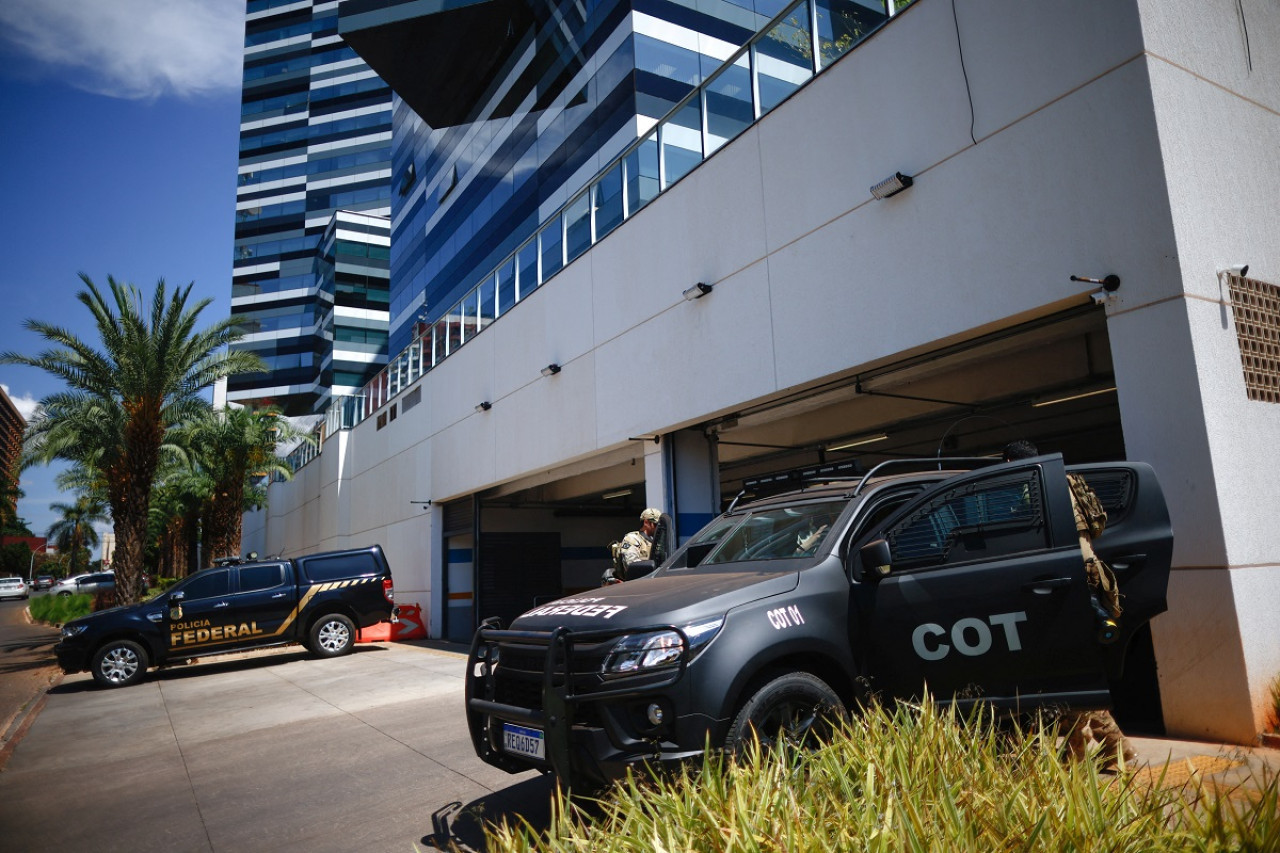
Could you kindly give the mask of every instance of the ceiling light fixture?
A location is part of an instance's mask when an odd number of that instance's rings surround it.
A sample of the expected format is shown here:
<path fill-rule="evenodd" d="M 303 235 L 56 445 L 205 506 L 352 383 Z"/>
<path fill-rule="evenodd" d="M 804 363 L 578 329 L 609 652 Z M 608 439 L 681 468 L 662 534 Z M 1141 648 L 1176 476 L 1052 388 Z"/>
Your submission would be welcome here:
<path fill-rule="evenodd" d="M 631 495 L 633 490 L 629 488 L 612 492 L 604 493 L 601 497 L 606 500 L 623 497 Z"/>
<path fill-rule="evenodd" d="M 1064 391 L 1057 395 L 1051 395 L 1034 399 L 1031 404 L 1034 407 L 1042 407 L 1095 396 L 1116 391 L 1116 386 L 1112 384 L 1104 387 L 1086 387 L 1082 389 Z"/>
<path fill-rule="evenodd" d="M 703 282 L 699 282 L 682 292 L 683 298 L 688 301 L 694 301 L 712 292 L 714 286 Z"/>
<path fill-rule="evenodd" d="M 861 437 L 836 445 L 831 445 L 826 448 L 827 451 L 837 451 L 865 445 L 885 440 L 889 437 L 886 433 L 880 433 Z"/>
<path fill-rule="evenodd" d="M 559 373 L 562 369 L 560 365 L 556 363 L 552 363 L 541 369 L 541 374 L 544 376 L 551 376 Z"/>
<path fill-rule="evenodd" d="M 876 199 L 883 200 L 895 195 L 912 186 L 914 182 L 912 176 L 906 175 L 897 171 L 893 175 L 874 185 L 869 190 Z"/>

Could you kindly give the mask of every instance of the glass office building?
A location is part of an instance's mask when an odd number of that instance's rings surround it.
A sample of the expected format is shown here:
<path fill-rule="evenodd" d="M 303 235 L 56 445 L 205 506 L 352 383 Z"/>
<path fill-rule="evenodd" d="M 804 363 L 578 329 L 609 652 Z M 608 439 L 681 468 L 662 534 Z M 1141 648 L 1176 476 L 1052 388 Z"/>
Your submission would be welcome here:
<path fill-rule="evenodd" d="M 524 281 L 544 280 L 573 255 L 574 232 L 565 231 L 560 242 L 543 238 L 527 251 L 522 245 L 605 166 L 640 137 L 788 5 L 788 0 L 532 0 L 482 0 L 476 3 L 446 2 L 430 13 L 414 0 L 348 0 L 342 7 L 340 28 L 344 37 L 395 90 L 390 317 L 390 352 L 394 355 L 408 347 L 416 335 L 437 322 L 506 257 L 521 248 L 522 264 L 539 264 L 538 274 L 523 276 Z M 856 18 L 849 27 L 869 30 L 887 17 L 883 3 L 838 3 L 839 14 Z M 494 306 L 477 305 L 478 323 L 502 310 L 503 290 L 517 287 L 514 281 L 499 283 Z M 728 81 L 720 96 L 730 107 L 751 102 Z M 634 176 L 633 194 L 642 192 L 643 167 Z"/>
<path fill-rule="evenodd" d="M 264 372 L 231 377 L 226 398 L 235 403 L 273 403 L 290 415 L 311 414 L 327 406 L 331 383 L 359 388 L 385 364 L 385 272 L 371 275 L 371 267 L 386 266 L 385 219 L 390 213 L 392 98 L 390 89 L 338 35 L 338 2 L 248 0 L 247 11 L 231 313 L 246 335 L 236 346 L 259 354 L 268 367 Z M 327 232 L 329 250 L 349 254 L 356 243 L 364 247 L 355 270 L 343 270 L 350 258 L 325 257 Z M 337 333 L 353 339 L 337 354 L 333 351 Z M 340 210 L 364 214 L 345 222 L 336 217 Z M 361 279 L 342 283 L 344 275 Z"/>

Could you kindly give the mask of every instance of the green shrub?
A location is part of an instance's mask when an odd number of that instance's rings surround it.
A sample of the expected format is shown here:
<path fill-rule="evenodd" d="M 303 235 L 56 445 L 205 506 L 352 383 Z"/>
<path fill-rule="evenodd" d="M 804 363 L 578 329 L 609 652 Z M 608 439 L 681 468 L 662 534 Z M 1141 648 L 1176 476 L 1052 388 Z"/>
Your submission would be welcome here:
<path fill-rule="evenodd" d="M 810 752 L 750 750 L 736 758 L 711 753 L 701 766 L 654 778 L 631 777 L 594 801 L 558 799 L 552 824 L 544 837 L 526 823 L 490 825 L 486 848 L 495 851 L 690 851 L 743 852 L 1071 850 L 1142 851 L 1280 850 L 1280 821 L 1276 779 L 1266 780 L 1255 799 L 1220 793 L 1196 779 L 1179 788 L 1163 787 L 1161 778 L 1134 773 L 1103 775 L 1093 763 L 1064 763 L 1053 723 L 1040 723 L 1025 732 L 999 725 L 987 714 L 963 719 L 953 712 L 926 705 L 888 711 L 873 707 L 848 723 L 829 747 Z"/>
<path fill-rule="evenodd" d="M 45 595 L 31 598 L 29 602 L 29 610 L 34 620 L 54 625 L 60 625 L 72 619 L 89 614 L 93 609 L 94 596 L 88 593 L 68 595 Z"/>

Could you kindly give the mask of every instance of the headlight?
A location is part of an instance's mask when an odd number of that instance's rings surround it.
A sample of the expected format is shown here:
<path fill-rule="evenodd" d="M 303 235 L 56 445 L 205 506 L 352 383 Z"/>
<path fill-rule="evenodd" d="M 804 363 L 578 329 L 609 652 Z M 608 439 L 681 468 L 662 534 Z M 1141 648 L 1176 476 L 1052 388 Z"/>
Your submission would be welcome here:
<path fill-rule="evenodd" d="M 61 630 L 61 638 L 68 639 L 74 637 L 84 632 L 90 626 L 86 625 L 65 625 Z"/>
<path fill-rule="evenodd" d="M 607 674 L 626 674 L 652 669 L 677 665 L 686 651 L 684 641 L 679 633 L 670 630 L 625 636 L 616 643 L 604 663 L 603 672 Z M 712 621 L 688 626 L 684 631 L 689 643 L 687 653 L 689 660 L 713 638 L 723 624 L 723 617 Z"/>

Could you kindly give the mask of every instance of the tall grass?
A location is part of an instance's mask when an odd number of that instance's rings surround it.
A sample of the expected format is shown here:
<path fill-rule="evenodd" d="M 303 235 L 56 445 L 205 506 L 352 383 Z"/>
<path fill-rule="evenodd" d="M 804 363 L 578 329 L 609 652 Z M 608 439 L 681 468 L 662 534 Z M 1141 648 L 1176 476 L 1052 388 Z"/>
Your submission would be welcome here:
<path fill-rule="evenodd" d="M 488 849 L 506 851 L 654 851 L 672 852 L 843 851 L 1271 851 L 1280 850 L 1280 825 L 1276 779 L 1263 780 L 1255 797 L 1223 796 L 1195 780 L 1177 788 L 1139 782 L 1136 774 L 1105 775 L 1093 763 L 1064 763 L 1052 723 L 1014 731 L 981 714 L 966 719 L 927 704 L 922 707 L 872 708 L 848 723 L 828 747 L 811 752 L 750 750 L 737 758 L 712 753 L 701 766 L 658 778 L 632 777 L 595 801 L 557 800 L 553 823 L 544 836 L 526 824 L 489 826 Z"/>
<path fill-rule="evenodd" d="M 88 593 L 68 595 L 47 595 L 32 597 L 29 601 L 29 610 L 33 620 L 59 626 L 72 619 L 89 614 L 93 610 L 94 596 Z"/>

